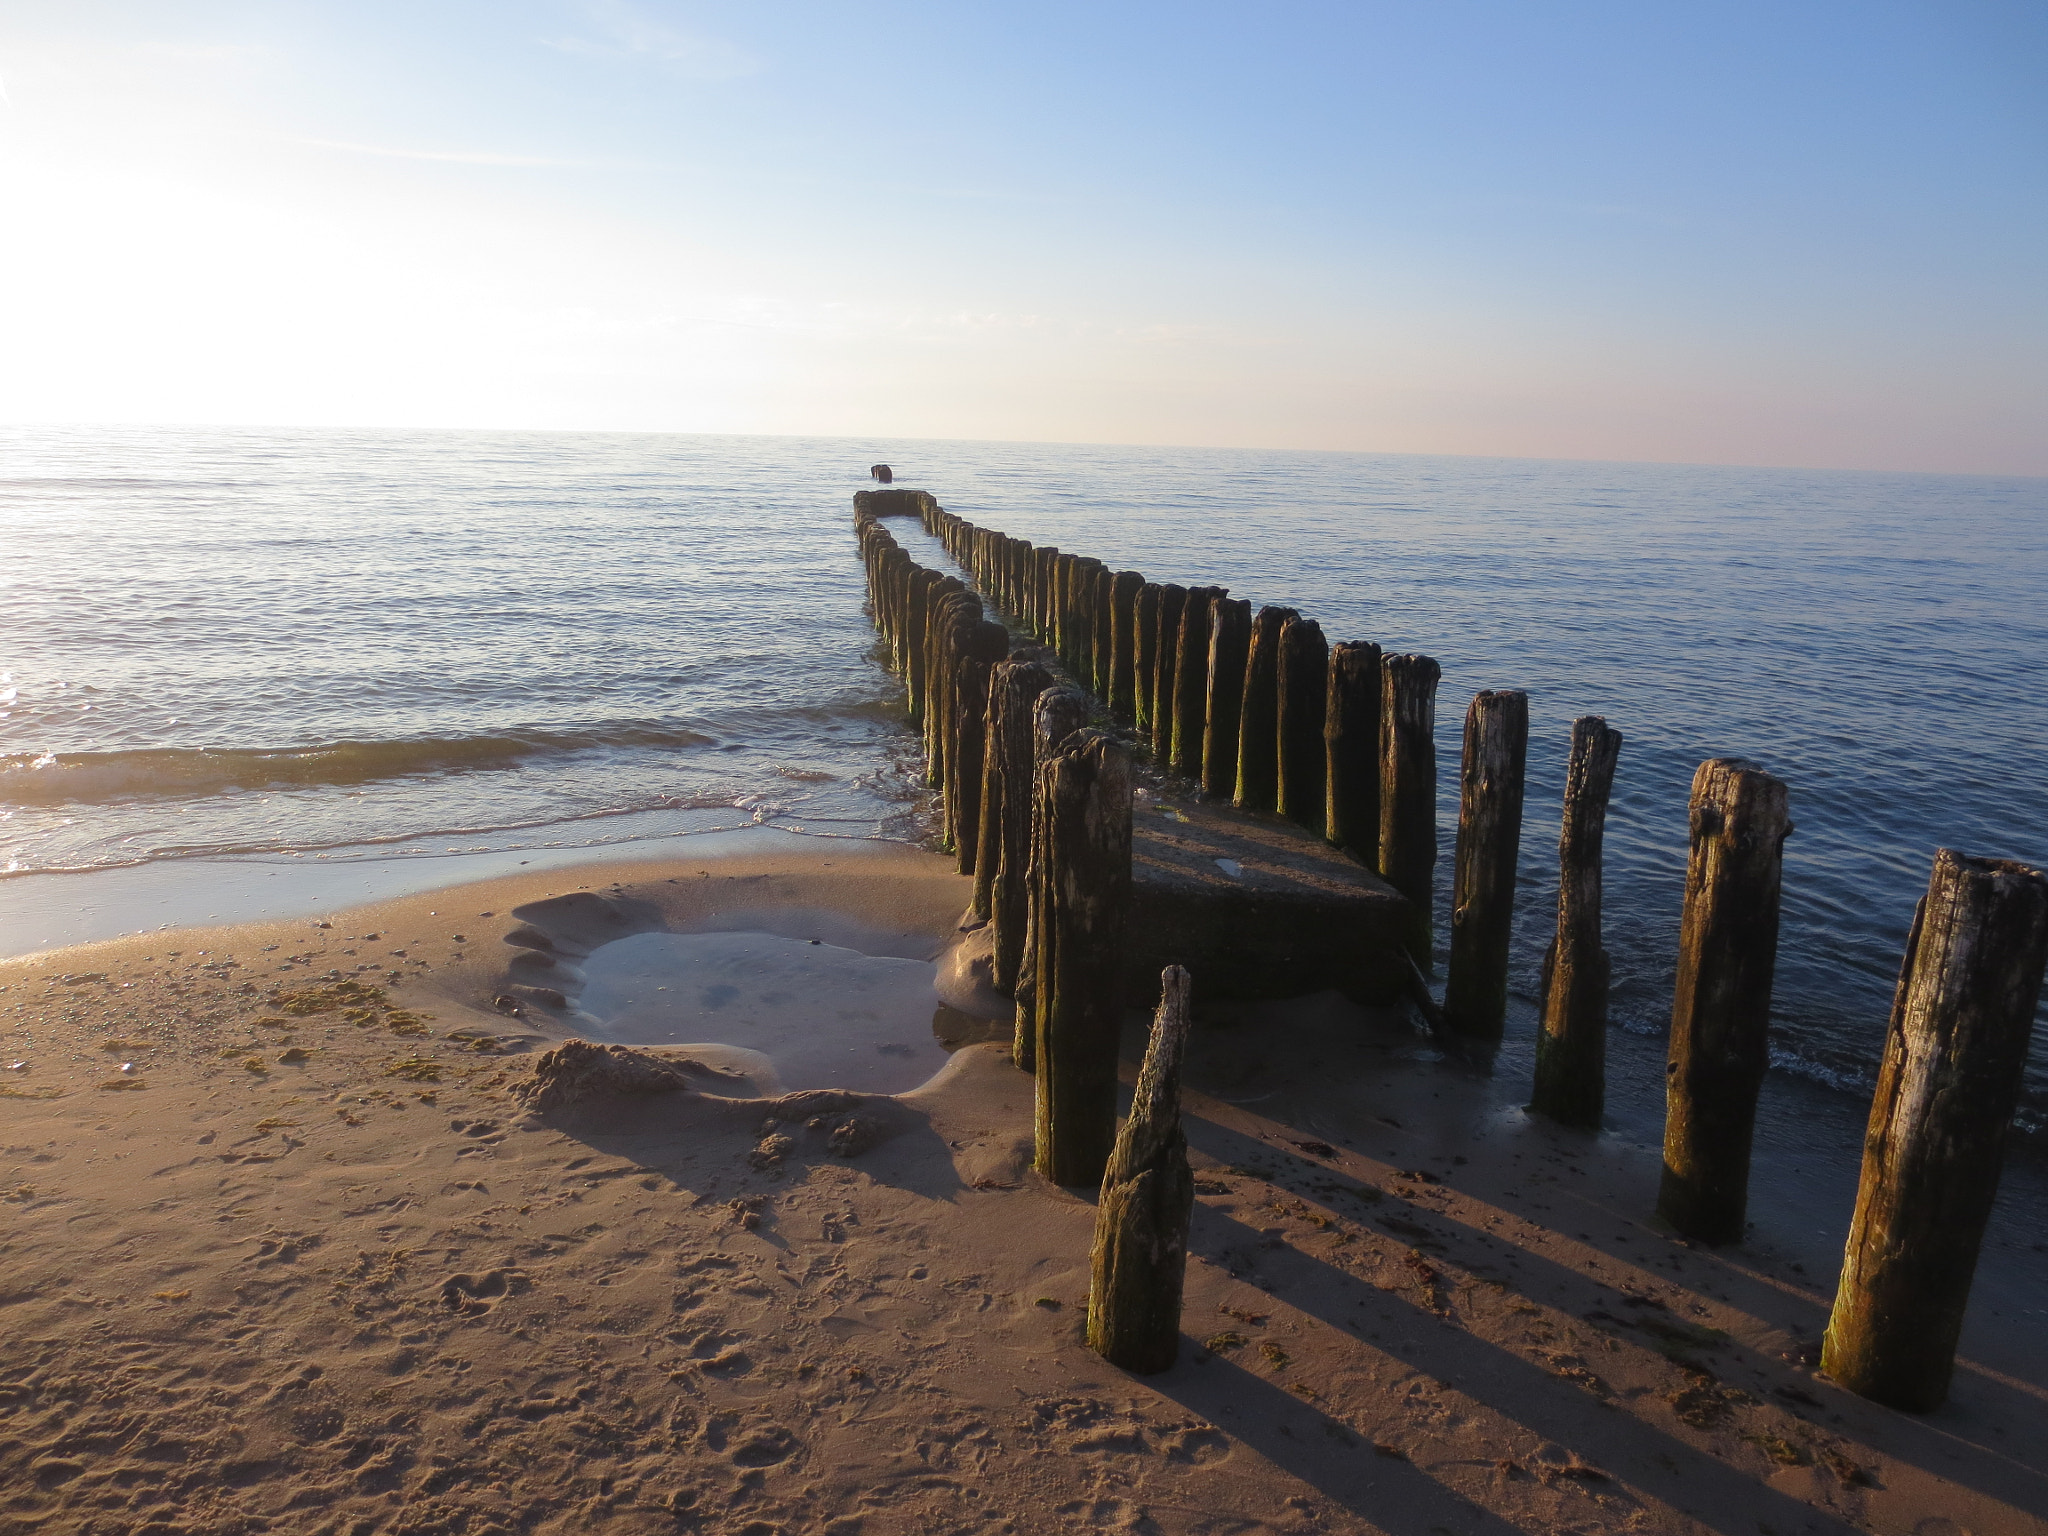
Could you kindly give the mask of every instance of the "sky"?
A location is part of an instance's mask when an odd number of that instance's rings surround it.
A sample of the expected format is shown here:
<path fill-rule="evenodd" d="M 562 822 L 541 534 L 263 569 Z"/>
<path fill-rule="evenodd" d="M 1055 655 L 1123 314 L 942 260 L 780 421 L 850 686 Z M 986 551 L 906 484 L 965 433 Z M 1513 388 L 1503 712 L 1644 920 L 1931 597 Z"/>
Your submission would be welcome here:
<path fill-rule="evenodd" d="M 633 430 L 1156 443 L 2048 475 L 2048 5 L 1968 0 L 1287 3 L 783 3 L 720 6 L 631 0 L 0 0 L 0 421 Z"/>

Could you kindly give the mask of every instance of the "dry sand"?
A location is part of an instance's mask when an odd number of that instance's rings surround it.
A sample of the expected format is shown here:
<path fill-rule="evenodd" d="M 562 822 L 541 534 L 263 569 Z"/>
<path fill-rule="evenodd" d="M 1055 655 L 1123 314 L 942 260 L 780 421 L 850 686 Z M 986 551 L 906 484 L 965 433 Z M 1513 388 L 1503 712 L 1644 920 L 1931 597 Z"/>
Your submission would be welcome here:
<path fill-rule="evenodd" d="M 0 962 L 1 1100 L 0 1532 L 1255 1532 L 1370 1531 L 1457 1536 L 1559 1531 L 1934 1535 L 2048 1530 L 2048 1372 L 2039 1319 L 1974 1330 L 1950 1406 L 1919 1420 L 1849 1398 L 1804 1364 L 1824 1318 L 1833 1260 L 1810 1252 L 1692 1250 L 1647 1225 L 1657 1167 L 1641 1148 L 1554 1131 L 1519 1115 L 1506 1088 L 1425 1051 L 1402 1023 L 1323 998 L 1210 1020 L 1191 1059 L 1187 1125 L 1200 1177 L 1181 1364 L 1144 1380 L 1110 1369 L 1081 1345 L 1092 1200 L 1027 1172 L 1031 1088 L 997 1043 L 964 1047 L 925 1088 L 870 1106 L 891 1137 L 849 1159 L 796 1119 L 781 1163 L 755 1155 L 775 1105 L 684 1092 L 531 1115 L 514 1095 L 550 1031 L 498 1012 L 515 905 L 582 887 L 654 903 L 675 927 L 718 925 L 748 912 L 828 913 L 928 957 L 950 942 L 966 884 L 929 855 L 831 852 L 539 873 L 302 921 L 158 935 Z M 273 995 L 332 988 L 337 975 L 384 991 L 342 1011 L 292 1015 Z"/>

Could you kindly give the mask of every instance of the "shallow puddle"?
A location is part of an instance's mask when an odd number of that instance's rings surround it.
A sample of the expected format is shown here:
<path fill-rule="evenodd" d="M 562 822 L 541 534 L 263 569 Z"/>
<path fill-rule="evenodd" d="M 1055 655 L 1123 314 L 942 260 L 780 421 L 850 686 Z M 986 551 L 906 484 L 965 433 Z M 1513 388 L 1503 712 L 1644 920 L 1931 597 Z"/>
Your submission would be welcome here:
<path fill-rule="evenodd" d="M 685 934 L 658 932 L 638 934 L 599 947 L 581 965 L 585 978 L 578 1001 L 590 1037 L 630 1044 L 719 1044 L 759 1051 L 771 1059 L 785 1089 L 833 1088 L 896 1093 L 921 1085 L 943 1065 L 949 1052 L 934 1034 L 936 967 L 927 961 L 866 955 L 855 950 L 756 931 Z"/>

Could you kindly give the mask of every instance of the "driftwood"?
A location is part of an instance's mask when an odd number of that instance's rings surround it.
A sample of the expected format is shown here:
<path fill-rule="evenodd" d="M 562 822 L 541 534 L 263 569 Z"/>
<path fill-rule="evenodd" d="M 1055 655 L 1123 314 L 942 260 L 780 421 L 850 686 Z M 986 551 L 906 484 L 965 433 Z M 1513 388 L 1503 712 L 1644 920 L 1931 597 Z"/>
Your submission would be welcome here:
<path fill-rule="evenodd" d="M 1110 590 L 1110 680 L 1107 701 L 1115 718 L 1126 723 L 1134 721 L 1136 714 L 1136 633 L 1138 596 L 1144 584 L 1141 574 L 1130 571 L 1113 573 Z"/>
<path fill-rule="evenodd" d="M 1151 743 L 1154 760 L 1163 766 L 1170 762 L 1177 691 L 1176 687 L 1179 635 L 1183 612 L 1188 596 L 1186 588 L 1170 583 L 1161 585 L 1158 602 L 1152 698 Z"/>
<path fill-rule="evenodd" d="M 1450 947 L 1443 1007 L 1453 1033 L 1495 1041 L 1503 1035 L 1506 1017 L 1509 955 L 1523 808 L 1528 726 L 1527 694 L 1517 690 L 1485 690 L 1475 696 L 1466 715 L 1461 772 L 1460 818 L 1455 853 Z"/>
<path fill-rule="evenodd" d="M 1690 815 L 1691 839 L 1667 1067 L 1667 1116 L 1658 1213 L 1684 1237 L 1710 1244 L 1734 1243 L 1742 1238 L 1756 1104 L 1768 1062 L 1768 1023 L 1778 934 L 1782 847 L 1791 830 L 1786 785 L 1751 763 L 1715 758 L 1700 765 L 1693 780 Z"/>
<path fill-rule="evenodd" d="M 1036 1071 L 1038 1037 L 1035 1010 L 1039 956 L 1036 948 L 1040 933 L 1038 912 L 1045 829 L 1040 818 L 1038 776 L 1045 763 L 1087 722 L 1089 701 L 1078 690 L 1065 685 L 1044 689 L 1032 706 L 1032 766 L 1028 789 L 1029 824 L 1024 868 L 1025 896 L 1023 943 L 1012 989 L 1017 1008 L 1013 1041 L 1013 1062 L 1024 1071 Z"/>
<path fill-rule="evenodd" d="M 1317 623 L 1297 616 L 1284 623 L 1279 638 L 1277 677 L 1277 760 L 1279 813 L 1311 831 L 1322 832 L 1325 812 L 1325 772 L 1324 713 L 1327 700 L 1329 647 Z"/>
<path fill-rule="evenodd" d="M 1175 669 L 1175 698 L 1171 765 L 1174 771 L 1198 781 L 1203 777 L 1203 750 L 1206 725 L 1212 605 L 1227 595 L 1227 589 L 1212 586 L 1190 588 L 1182 609 Z"/>
<path fill-rule="evenodd" d="M 1378 866 L 1380 763 L 1379 747 L 1381 647 L 1369 642 L 1344 642 L 1331 647 L 1324 724 L 1326 791 L 1325 836 L 1375 870 Z"/>
<path fill-rule="evenodd" d="M 1161 975 L 1161 996 L 1129 1114 L 1121 1127 L 1102 1183 L 1092 1248 L 1087 1337 L 1088 1345 L 1109 1362 L 1133 1373 L 1148 1374 L 1168 1370 L 1176 1360 L 1194 1188 L 1180 1117 L 1180 1074 L 1189 1022 L 1191 979 L 1186 969 L 1170 965 Z"/>
<path fill-rule="evenodd" d="M 1298 616 L 1292 608 L 1263 606 L 1253 619 L 1239 730 L 1239 745 L 1235 804 L 1241 809 L 1269 811 L 1276 807 L 1278 795 L 1278 680 L 1280 635 L 1286 622 Z"/>
<path fill-rule="evenodd" d="M 1239 733 L 1251 636 L 1251 609 L 1248 601 L 1221 597 L 1212 605 L 1201 779 L 1205 795 L 1221 801 L 1232 797 L 1236 789 Z"/>
<path fill-rule="evenodd" d="M 1602 936 L 1602 848 L 1605 816 L 1623 737 L 1599 718 L 1588 716 L 1574 721 L 1559 846 L 1560 878 L 1555 935 L 1545 955 L 1541 982 L 1542 1016 L 1537 1039 L 1532 1110 L 1567 1125 L 1597 1131 L 1604 1109 L 1604 1070 L 1610 967 Z"/>
<path fill-rule="evenodd" d="M 1407 949 L 1416 966 L 1426 974 L 1433 966 L 1433 911 L 1434 869 L 1437 858 L 1434 704 L 1441 668 L 1432 657 L 1408 654 L 1382 657 L 1379 873 L 1412 904 Z"/>
<path fill-rule="evenodd" d="M 1996 1190 L 2048 956 L 2048 881 L 2040 871 L 2014 862 L 1968 858 L 1946 849 L 1937 852 L 1928 892 L 1918 905 L 1899 980 L 1865 1143 L 1860 1189 L 1820 1364 L 1839 1385 L 1893 1407 L 1927 1413 L 1945 1399 L 1982 1238 Z"/>
<path fill-rule="evenodd" d="M 1032 929 L 1033 1015 L 1035 1026 L 1035 1168 L 1054 1184 L 1094 1186 L 1101 1181 L 1114 1140 L 1123 938 L 1131 886 L 1131 760 L 1108 733 L 1081 729 L 1055 748 L 1038 772 L 1034 813 Z"/>

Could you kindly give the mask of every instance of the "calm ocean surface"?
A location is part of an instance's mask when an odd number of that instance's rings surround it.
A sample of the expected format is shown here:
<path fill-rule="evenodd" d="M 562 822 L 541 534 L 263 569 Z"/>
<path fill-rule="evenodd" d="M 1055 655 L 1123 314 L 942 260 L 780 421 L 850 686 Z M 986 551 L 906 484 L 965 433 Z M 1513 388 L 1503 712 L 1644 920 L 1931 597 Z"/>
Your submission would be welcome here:
<path fill-rule="evenodd" d="M 850 527 L 850 496 L 879 458 L 968 518 L 1173 582 L 1211 582 L 1315 616 L 1327 634 L 1438 657 L 1443 890 L 1448 883 L 1461 712 L 1479 687 L 1528 689 L 1532 745 L 1516 971 L 1526 993 L 1549 931 L 1558 800 L 1571 718 L 1598 712 L 1626 736 L 1608 830 L 1608 931 L 1621 1027 L 1660 1033 L 1668 1010 L 1691 771 L 1707 755 L 1751 756 L 1790 782 L 1797 830 L 1787 850 L 1776 1034 L 1782 1066 L 1851 1089 L 1867 1083 L 1904 937 L 1936 846 L 2048 862 L 2048 481 L 1405 456 L 653 435 L 7 429 L 0 440 L 0 869 L 12 874 L 217 856 L 330 861 L 476 849 L 578 846 L 759 822 L 819 833 L 916 837 L 918 792 L 891 682 L 875 665 Z M 2037 1030 L 2026 1113 L 2037 1130 L 2048 1112 L 2048 1030 Z"/>

